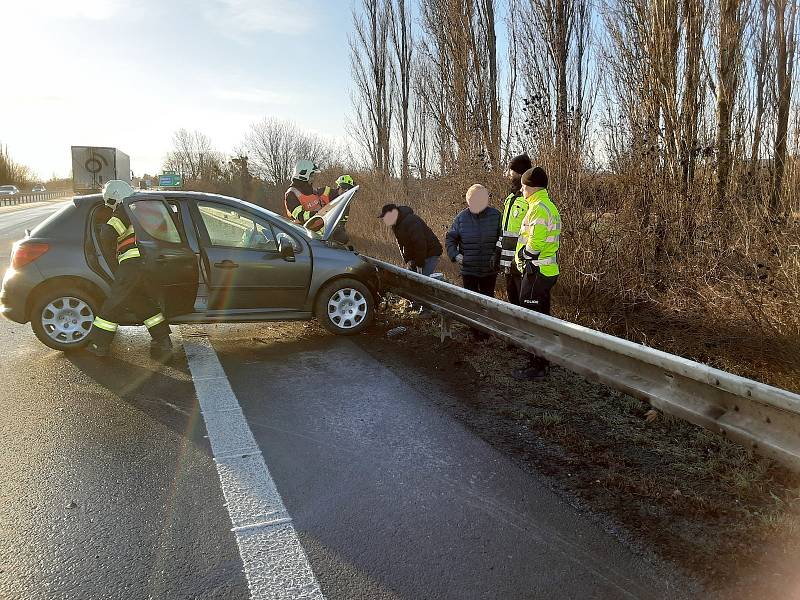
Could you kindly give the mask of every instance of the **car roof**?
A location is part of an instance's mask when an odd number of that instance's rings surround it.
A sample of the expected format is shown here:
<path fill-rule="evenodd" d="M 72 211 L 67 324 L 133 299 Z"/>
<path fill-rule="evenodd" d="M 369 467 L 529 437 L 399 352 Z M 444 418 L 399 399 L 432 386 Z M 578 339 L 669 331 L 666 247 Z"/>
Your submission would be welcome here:
<path fill-rule="evenodd" d="M 151 196 L 162 197 L 166 199 L 177 199 L 186 198 L 203 199 L 219 201 L 241 205 L 263 212 L 280 219 L 280 215 L 266 208 L 240 199 L 219 194 L 191 191 L 167 191 L 143 190 L 135 192 L 135 195 L 144 197 Z M 77 206 L 94 203 L 102 200 L 102 194 L 97 193 L 93 194 L 74 196 L 73 201 Z"/>

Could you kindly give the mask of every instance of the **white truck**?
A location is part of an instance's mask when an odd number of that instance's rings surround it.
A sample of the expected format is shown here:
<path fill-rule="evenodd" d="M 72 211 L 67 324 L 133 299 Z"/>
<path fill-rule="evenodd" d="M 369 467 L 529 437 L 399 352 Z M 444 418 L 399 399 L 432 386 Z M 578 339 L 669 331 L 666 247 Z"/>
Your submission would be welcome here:
<path fill-rule="evenodd" d="M 86 194 L 99 192 L 107 181 L 116 179 L 131 182 L 130 159 L 126 154 L 115 148 L 107 147 L 71 146 L 72 157 L 73 189 L 76 194 Z"/>

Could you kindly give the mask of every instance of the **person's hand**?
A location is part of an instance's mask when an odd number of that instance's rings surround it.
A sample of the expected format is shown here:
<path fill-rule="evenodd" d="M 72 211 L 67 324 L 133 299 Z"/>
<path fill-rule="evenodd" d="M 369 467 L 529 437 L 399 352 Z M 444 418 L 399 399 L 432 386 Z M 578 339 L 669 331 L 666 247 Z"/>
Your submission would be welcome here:
<path fill-rule="evenodd" d="M 460 265 L 464 264 L 463 263 L 463 254 L 461 254 L 459 253 L 455 258 L 455 262 Z"/>

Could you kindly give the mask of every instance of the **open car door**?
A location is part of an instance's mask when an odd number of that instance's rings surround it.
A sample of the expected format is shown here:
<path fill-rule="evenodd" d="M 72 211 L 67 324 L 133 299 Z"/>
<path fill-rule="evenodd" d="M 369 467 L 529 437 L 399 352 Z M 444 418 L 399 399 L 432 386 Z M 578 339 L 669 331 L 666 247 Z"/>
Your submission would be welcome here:
<path fill-rule="evenodd" d="M 356 186 L 338 197 L 332 202 L 313 215 L 304 225 L 308 229 L 318 235 L 324 240 L 330 240 L 339 242 L 343 244 L 347 244 L 349 240 L 346 231 L 346 224 L 349 213 L 350 206 L 359 186 Z"/>
<path fill-rule="evenodd" d="M 196 297 L 199 279 L 197 260 L 177 226 L 172 208 L 162 196 L 136 194 L 124 200 L 124 208 L 130 219 L 136 233 L 136 240 L 146 267 L 161 289 L 164 313 L 168 317 L 192 313 Z"/>

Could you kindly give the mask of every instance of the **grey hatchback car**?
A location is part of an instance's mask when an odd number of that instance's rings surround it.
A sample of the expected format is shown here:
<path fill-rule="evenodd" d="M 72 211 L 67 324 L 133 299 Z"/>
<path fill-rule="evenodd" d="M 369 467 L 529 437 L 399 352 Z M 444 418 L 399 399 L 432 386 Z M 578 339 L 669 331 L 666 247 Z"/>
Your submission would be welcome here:
<path fill-rule="evenodd" d="M 137 244 L 161 287 L 163 311 L 172 323 L 246 322 L 317 319 L 328 331 L 348 336 L 363 331 L 373 319 L 378 282 L 377 271 L 348 246 L 345 224 L 356 187 L 336 199 L 310 227 L 300 227 L 261 207 L 234 198 L 197 192 L 139 192 L 124 201 L 123 206 L 137 228 Z M 100 195 L 78 196 L 16 243 L 0 294 L 0 313 L 11 320 L 30 324 L 37 337 L 50 348 L 66 351 L 83 347 L 96 312 L 111 286 L 115 256 L 105 256 L 99 240 L 99 228 L 111 216 Z M 134 315 L 122 324 L 137 325 Z"/>

